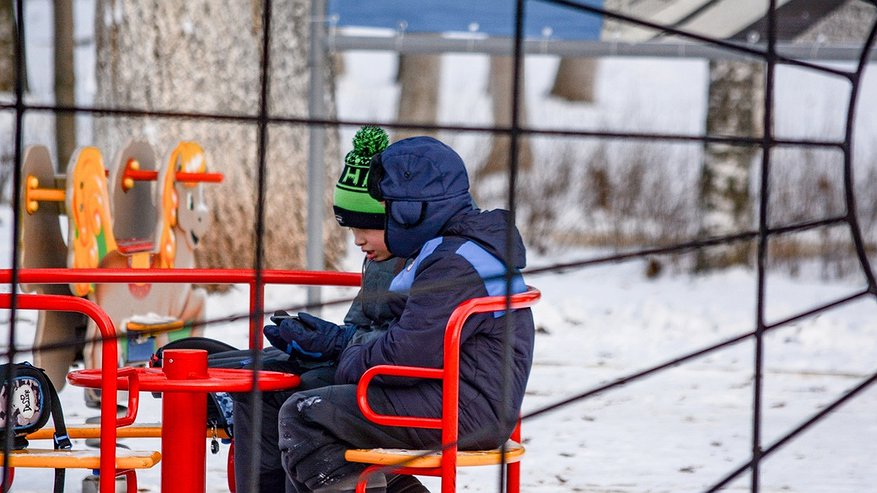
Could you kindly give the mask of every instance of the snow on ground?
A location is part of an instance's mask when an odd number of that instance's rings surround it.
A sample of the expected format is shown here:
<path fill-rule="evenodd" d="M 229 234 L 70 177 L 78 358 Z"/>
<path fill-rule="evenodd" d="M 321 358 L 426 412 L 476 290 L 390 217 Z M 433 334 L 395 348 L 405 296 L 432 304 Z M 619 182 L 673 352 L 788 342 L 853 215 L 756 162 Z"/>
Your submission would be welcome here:
<path fill-rule="evenodd" d="M 539 493 L 569 492 L 610 493 L 703 491 L 749 460 L 752 443 L 754 341 L 749 339 L 689 362 L 525 420 L 523 427 L 528 450 L 523 465 L 523 491 Z M 539 329 L 532 373 L 523 411 L 525 416 L 615 380 L 754 330 L 756 315 L 756 277 L 752 271 L 735 270 L 698 277 L 678 275 L 645 280 L 640 260 L 530 277 L 528 281 L 544 293 L 534 312 Z M 765 334 L 761 440 L 766 447 L 874 373 L 877 359 L 877 329 L 872 322 L 877 306 L 869 297 L 798 321 Z M 696 61 L 605 59 L 598 84 L 599 103 L 593 107 L 570 105 L 546 97 L 556 60 L 535 56 L 527 62 L 527 95 L 533 101 L 530 116 L 535 125 L 646 131 L 701 132 L 706 64 Z M 876 489 L 877 425 L 873 418 L 877 392 L 870 388 L 765 460 L 760 471 L 762 492 L 857 493 Z M 834 81 L 785 69 L 778 71 L 778 131 L 785 137 L 839 136 L 837 127 L 845 107 L 845 85 Z M 355 52 L 345 55 L 345 73 L 338 83 L 339 117 L 351 119 L 393 120 L 396 110 L 395 55 Z M 476 55 L 446 55 L 440 97 L 443 123 L 488 124 L 489 102 L 484 92 L 487 61 Z M 771 274 L 766 283 L 766 318 L 769 324 L 861 290 L 859 278 L 829 282 Z M 247 287 L 241 286 L 225 294 L 209 297 L 207 311 L 209 319 L 247 312 Z M 497 471 L 485 468 L 460 472 L 460 491 L 497 492 Z M 874 107 L 876 83 L 866 83 L 858 119 L 861 145 L 871 145 L 875 131 L 869 109 Z M 51 473 L 23 469 L 16 472 L 15 493 L 49 492 Z M 68 385 L 60 395 L 70 424 L 96 414 L 83 405 L 82 390 Z M 208 492 L 225 492 L 225 445 L 219 455 L 207 455 Z M 246 345 L 245 322 L 211 326 L 207 334 L 239 346 Z M 266 295 L 266 307 L 294 304 L 305 300 L 302 288 L 271 288 Z M 2 265 L 10 266 L 11 218 L 9 209 L 0 209 L 0 250 Z M 478 140 L 460 134 L 447 137 L 467 160 L 484 154 Z M 543 258 L 530 256 L 533 267 L 594 256 L 602 252 L 580 250 Z M 141 402 L 141 421 L 158 420 L 161 402 L 146 395 Z M 19 344 L 29 344 L 36 315 L 19 313 Z M 139 473 L 141 492 L 159 491 L 159 468 Z M 50 119 L 32 119 L 35 140 L 49 132 Z M 68 491 L 77 491 L 86 472 L 70 470 L 67 481 Z M 749 474 L 742 475 L 726 491 L 750 491 Z M 126 440 L 134 448 L 159 449 L 158 440 Z M 93 80 L 85 76 L 80 95 L 84 101 L 93 93 Z M 336 306 L 325 309 L 324 317 L 339 320 L 346 307 Z M 327 290 L 324 299 L 349 298 L 352 290 Z M 357 270 L 359 256 L 352 248 L 344 267 Z M 355 129 L 342 129 L 342 142 L 349 142 Z M 49 1 L 28 2 L 38 13 Z M 37 25 L 49 30 L 47 18 L 36 16 Z M 48 53 L 39 40 L 31 53 Z M 437 491 L 435 479 L 425 480 Z"/>
<path fill-rule="evenodd" d="M 680 366 L 524 421 L 528 453 L 524 461 L 523 492 L 670 492 L 703 490 L 746 461 L 751 447 L 753 342 L 748 340 Z M 606 383 L 753 330 L 755 309 L 755 277 L 742 269 L 703 277 L 674 276 L 645 281 L 639 261 L 528 278 L 544 295 L 534 310 L 539 329 L 534 364 L 523 412 L 524 416 Z M 782 328 L 766 335 L 762 441 L 769 444 L 872 374 L 877 356 L 877 329 L 870 321 L 877 311 L 874 300 L 868 298 Z M 877 391 L 870 389 L 763 463 L 761 491 L 831 493 L 872 491 L 877 474 L 872 465 L 877 455 L 877 424 L 872 420 Z M 845 296 L 861 287 L 852 282 L 827 283 L 772 275 L 768 314 L 771 320 Z M 244 286 L 208 301 L 210 317 L 246 312 L 247 298 Z M 460 474 L 461 491 L 496 492 L 496 472 L 485 468 Z M 68 422 L 75 423 L 96 413 L 83 405 L 81 388 L 66 386 L 61 395 Z M 43 471 L 19 469 L 14 492 L 47 492 L 52 478 Z M 225 445 L 218 456 L 208 456 L 208 492 L 225 492 Z M 239 345 L 245 344 L 245 322 L 210 328 L 208 335 Z M 265 303 L 275 306 L 304 301 L 304 290 L 296 288 L 270 289 Z M 157 469 L 139 473 L 141 491 L 159 491 L 160 477 Z M 158 420 L 160 402 L 145 395 L 140 412 L 142 421 Z M 34 314 L 22 312 L 18 342 L 27 345 Z M 77 491 L 84 471 L 69 471 L 67 491 Z M 125 440 L 133 448 L 160 448 L 157 440 Z M 340 306 L 325 311 L 326 318 L 339 319 L 345 310 Z M 746 475 L 728 491 L 749 491 Z M 351 295 L 347 289 L 326 293 L 327 300 Z M 534 267 L 559 260 L 538 258 L 532 261 Z M 570 252 L 568 259 L 589 256 L 594 252 Z M 358 256 L 353 251 L 347 263 L 354 267 Z M 10 224 L 7 209 L 3 224 Z"/>
<path fill-rule="evenodd" d="M 525 425 L 533 455 L 544 464 L 527 464 L 528 470 L 546 473 L 525 476 L 527 484 L 547 486 L 534 491 L 701 491 L 745 461 L 751 448 L 753 342 L 749 340 L 692 362 L 545 415 Z M 535 309 L 538 322 L 550 332 L 537 337 L 537 355 L 524 412 L 582 392 L 635 371 L 648 368 L 753 329 L 755 278 L 747 272 L 733 271 L 702 278 L 676 278 L 645 282 L 635 264 L 598 268 L 530 282 L 543 288 L 546 301 Z M 865 322 L 874 311 L 874 300 L 867 300 L 779 330 L 765 338 L 765 361 L 763 442 L 768 444 L 874 371 L 873 357 L 877 351 L 874 328 Z M 877 394 L 873 389 L 766 463 L 761 491 L 867 491 L 874 480 L 873 470 L 861 469 L 862 460 L 873 459 L 877 451 L 870 439 L 877 430 L 867 416 Z M 771 297 L 772 313 L 820 304 L 853 291 L 852 286 L 820 284 L 780 278 L 773 280 L 779 294 Z"/>

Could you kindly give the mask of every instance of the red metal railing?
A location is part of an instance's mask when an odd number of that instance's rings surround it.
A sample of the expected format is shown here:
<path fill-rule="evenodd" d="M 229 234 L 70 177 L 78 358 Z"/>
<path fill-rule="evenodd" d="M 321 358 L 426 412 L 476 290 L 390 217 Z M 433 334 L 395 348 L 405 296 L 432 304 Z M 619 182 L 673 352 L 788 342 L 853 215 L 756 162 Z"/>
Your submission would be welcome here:
<path fill-rule="evenodd" d="M 116 335 L 114 326 L 108 315 L 96 304 L 88 300 L 70 295 L 20 294 L 16 296 L 16 309 L 64 311 L 82 313 L 93 320 L 105 340 L 115 341 Z M 125 417 L 117 420 L 116 409 L 116 399 L 103 398 L 101 402 L 101 447 L 100 468 L 103 473 L 100 478 L 101 492 L 113 492 L 115 487 L 114 480 L 115 474 L 106 474 L 107 471 L 116 471 L 115 462 L 116 426 L 133 423 L 137 412 L 137 401 L 131 402 L 131 397 L 138 394 L 130 391 L 128 412 Z M 117 392 L 117 378 L 120 373 L 117 367 L 118 357 L 116 344 L 106 344 L 102 353 L 102 367 L 109 372 L 101 384 L 102 396 L 115 396 Z M 0 296 L 0 308 L 10 309 L 12 301 L 12 294 L 3 292 Z M 129 387 L 138 387 L 136 372 L 122 372 L 129 380 Z"/>
<path fill-rule="evenodd" d="M 236 269 L 80 269 L 47 268 L 43 269 L 19 269 L 16 282 L 26 284 L 65 284 L 75 282 L 102 283 L 187 283 L 210 284 L 245 284 L 249 286 L 250 302 L 249 325 L 251 346 L 261 347 L 261 336 L 255 337 L 259 333 L 262 316 L 261 302 L 264 298 L 264 286 L 270 284 L 341 286 L 360 286 L 361 274 L 329 271 L 299 271 Z M 105 473 L 115 470 L 116 427 L 132 424 L 136 418 L 138 404 L 136 400 L 138 383 L 136 372 L 118 368 L 118 344 L 104 344 L 101 363 L 106 374 L 101 383 L 102 396 L 115 396 L 118 390 L 117 377 L 128 377 L 129 397 L 128 414 L 120 419 L 116 414 L 116 399 L 101 399 L 101 427 L 100 492 L 115 492 L 114 474 Z M 118 336 L 110 318 L 98 305 L 86 299 L 71 295 L 17 294 L 15 309 L 63 311 L 82 313 L 94 321 L 104 341 L 115 341 Z M 11 309 L 12 293 L 0 293 L 0 308 Z M 12 284 L 12 269 L 0 269 L 0 283 Z"/>
<path fill-rule="evenodd" d="M 330 271 L 263 270 L 257 280 L 257 271 L 252 269 L 88 269 L 41 268 L 39 269 L 19 269 L 17 282 L 25 284 L 63 284 L 80 282 L 97 283 L 184 283 L 207 284 L 245 284 L 249 286 L 249 338 L 251 348 L 261 348 L 261 327 L 263 307 L 259 300 L 264 300 L 264 287 L 269 284 L 288 285 L 306 285 L 359 287 L 361 279 L 361 273 Z M 12 274 L 10 269 L 1 269 L 0 274 L 0 283 L 12 283 Z"/>

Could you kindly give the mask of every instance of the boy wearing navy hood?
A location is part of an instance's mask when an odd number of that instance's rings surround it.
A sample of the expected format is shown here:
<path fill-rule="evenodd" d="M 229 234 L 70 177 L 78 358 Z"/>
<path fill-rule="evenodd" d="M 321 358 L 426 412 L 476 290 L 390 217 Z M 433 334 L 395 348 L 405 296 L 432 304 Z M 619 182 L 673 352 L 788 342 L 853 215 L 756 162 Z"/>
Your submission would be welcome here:
<path fill-rule="evenodd" d="M 366 180 L 372 156 L 386 148 L 389 143 L 389 136 L 379 127 L 365 126 L 355 133 L 352 150 L 346 154 L 343 169 L 334 190 L 333 209 L 338 224 L 351 230 L 355 244 L 364 254 L 361 288 L 340 326 L 303 312 L 292 318 L 274 319 L 278 323 L 264 326 L 264 334 L 273 347 L 265 351 L 264 369 L 297 373 L 302 377 L 298 390 L 313 389 L 333 384 L 338 358 L 345 345 L 360 343 L 385 331 L 394 318 L 388 298 L 389 285 L 394 277 L 404 266 L 404 260 L 391 255 L 384 242 L 384 206 L 369 196 Z M 260 493 L 273 493 L 296 490 L 295 486 L 289 482 L 283 468 L 278 447 L 278 415 L 281 407 L 293 391 L 263 392 L 260 413 L 256 414 L 250 406 L 250 394 L 234 394 L 235 464 L 236 491 L 246 491 L 257 476 Z M 400 476 L 394 479 L 394 493 L 420 493 L 426 491 L 414 477 Z M 257 469 L 250 470 L 250 460 L 258 449 L 260 458 Z M 252 431 L 257 421 L 261 422 L 261 435 L 255 436 Z"/>
<path fill-rule="evenodd" d="M 282 406 L 279 419 L 281 459 L 288 477 L 302 493 L 310 491 L 335 492 L 352 490 L 357 476 L 365 466 L 344 461 L 344 451 L 349 448 L 440 448 L 440 430 L 380 426 L 364 419 L 356 403 L 356 383 L 368 367 L 384 364 L 441 368 L 444 332 L 454 307 L 471 298 L 506 294 L 508 268 L 511 272 L 511 295 L 527 290 L 520 271 L 525 265 L 525 248 L 507 210 L 481 211 L 474 207 L 465 166 L 458 153 L 432 137 L 415 137 L 395 142 L 372 159 L 368 180 L 369 194 L 386 206 L 384 235 L 388 249 L 395 256 L 408 259 L 406 267 L 391 281 L 391 311 L 398 313 L 384 334 L 359 344 L 351 344 L 341 353 L 335 378 L 336 385 L 294 393 Z M 514 312 L 510 337 L 505 335 L 508 322 L 505 311 L 473 315 L 463 328 L 460 359 L 460 449 L 498 448 L 510 435 L 519 412 L 532 361 L 535 325 L 529 308 Z M 441 382 L 430 379 L 404 379 L 370 386 L 369 401 L 377 413 L 413 416 L 439 416 L 441 409 Z M 512 344 L 510 368 L 504 366 L 504 340 Z M 368 491 L 383 491 L 379 485 Z"/>

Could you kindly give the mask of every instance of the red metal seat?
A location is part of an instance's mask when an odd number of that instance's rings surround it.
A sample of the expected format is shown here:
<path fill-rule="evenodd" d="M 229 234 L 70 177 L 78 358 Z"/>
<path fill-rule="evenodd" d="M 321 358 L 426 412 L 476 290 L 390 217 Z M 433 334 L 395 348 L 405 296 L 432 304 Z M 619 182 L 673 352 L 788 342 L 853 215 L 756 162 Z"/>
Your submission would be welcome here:
<path fill-rule="evenodd" d="M 505 464 L 508 492 L 517 493 L 520 488 L 520 461 L 525 452 L 520 443 L 520 422 L 503 449 L 476 451 L 458 451 L 459 367 L 460 343 L 462 328 L 466 320 L 475 313 L 480 313 L 530 307 L 540 299 L 541 293 L 532 287 L 527 291 L 510 297 L 498 296 L 471 299 L 460 304 L 451 315 L 445 332 L 443 368 L 429 368 L 405 366 L 381 365 L 373 367 L 366 371 L 358 384 L 357 393 L 359 406 L 365 417 L 373 422 L 389 426 L 401 426 L 438 429 L 442 430 L 442 451 L 382 449 L 351 449 L 345 453 L 347 461 L 372 464 L 362 472 L 357 485 L 357 493 L 364 493 L 368 478 L 374 472 L 391 470 L 399 473 L 441 477 L 442 493 L 452 493 L 456 491 L 456 470 L 458 466 L 471 466 Z M 372 379 L 379 375 L 442 379 L 443 391 L 442 416 L 438 418 L 382 415 L 374 412 L 368 403 L 366 391 Z"/>

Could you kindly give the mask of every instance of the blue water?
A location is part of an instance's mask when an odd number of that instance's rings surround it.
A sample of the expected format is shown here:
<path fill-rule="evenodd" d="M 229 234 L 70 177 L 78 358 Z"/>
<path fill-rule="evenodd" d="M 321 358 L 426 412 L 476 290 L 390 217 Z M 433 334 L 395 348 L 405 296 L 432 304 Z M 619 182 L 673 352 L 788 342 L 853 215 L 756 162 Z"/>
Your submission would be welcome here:
<path fill-rule="evenodd" d="M 329 15 L 337 15 L 339 26 L 379 27 L 398 30 L 403 22 L 405 32 L 433 33 L 454 32 L 471 32 L 476 25 L 476 32 L 493 36 L 512 36 L 514 32 L 514 19 L 516 2 L 512 0 L 329 0 Z M 525 1 L 524 31 L 527 38 L 576 39 L 598 39 L 602 26 L 602 17 L 587 12 L 534 0 Z M 579 3 L 595 7 L 602 7 L 603 0 L 576 0 Z"/>

